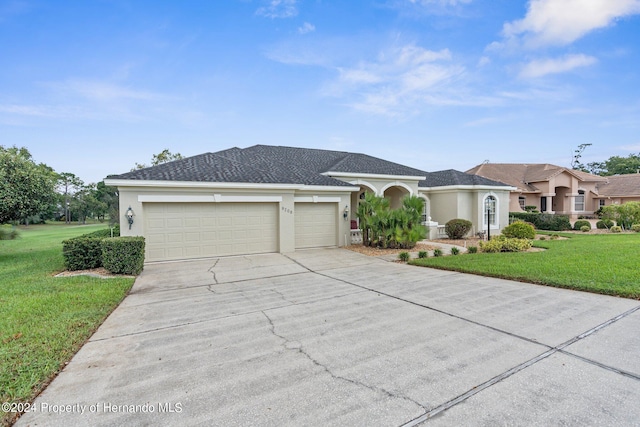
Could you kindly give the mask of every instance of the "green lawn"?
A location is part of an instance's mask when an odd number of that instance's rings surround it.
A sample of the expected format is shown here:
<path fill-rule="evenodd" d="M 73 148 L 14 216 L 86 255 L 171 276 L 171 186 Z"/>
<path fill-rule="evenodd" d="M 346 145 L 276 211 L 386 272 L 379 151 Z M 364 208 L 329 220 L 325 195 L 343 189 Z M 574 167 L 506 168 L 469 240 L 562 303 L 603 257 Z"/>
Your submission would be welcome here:
<path fill-rule="evenodd" d="M 12 241 L 0 241 L 0 402 L 28 402 L 41 390 L 72 357 L 108 315 L 122 300 L 133 284 L 134 278 L 99 279 L 84 276 L 59 278 L 52 277 L 55 273 L 64 270 L 61 242 L 65 239 L 106 227 L 106 225 L 57 225 L 38 225 L 20 229 L 20 238 Z M 13 414 L 0 412 L 0 424 L 8 424 Z"/>
<path fill-rule="evenodd" d="M 626 234 L 561 234 L 570 238 L 566 240 L 556 240 L 534 241 L 534 247 L 546 248 L 544 252 L 510 253 L 484 253 L 411 260 L 411 264 L 502 278 L 611 295 L 640 299 L 640 233 Z"/>

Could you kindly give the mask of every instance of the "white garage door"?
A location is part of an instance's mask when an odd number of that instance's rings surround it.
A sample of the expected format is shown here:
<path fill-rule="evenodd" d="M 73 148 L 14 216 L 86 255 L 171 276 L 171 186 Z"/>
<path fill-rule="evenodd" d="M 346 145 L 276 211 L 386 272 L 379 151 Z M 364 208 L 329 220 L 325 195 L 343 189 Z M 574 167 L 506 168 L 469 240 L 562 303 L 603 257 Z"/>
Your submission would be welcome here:
<path fill-rule="evenodd" d="M 146 260 L 152 261 L 273 252 L 278 252 L 278 211 L 276 203 L 144 203 L 145 220 Z"/>
<path fill-rule="evenodd" d="M 337 204 L 333 203 L 295 203 L 295 249 L 304 248 L 333 246 L 337 246 Z"/>

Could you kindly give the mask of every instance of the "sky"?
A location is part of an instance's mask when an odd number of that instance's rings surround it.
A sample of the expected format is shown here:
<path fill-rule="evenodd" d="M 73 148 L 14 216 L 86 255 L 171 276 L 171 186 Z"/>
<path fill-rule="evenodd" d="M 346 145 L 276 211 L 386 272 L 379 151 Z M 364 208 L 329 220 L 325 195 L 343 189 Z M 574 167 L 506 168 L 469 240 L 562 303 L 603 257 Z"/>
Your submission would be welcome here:
<path fill-rule="evenodd" d="M 551 163 L 568 167 L 579 144 L 589 144 L 581 156 L 584 163 L 640 152 L 640 0 L 187 0 L 183 1 L 145 0 L 0 0 L 0 145 L 26 147 L 36 162 L 48 164 L 58 172 L 72 172 L 88 183 L 131 170 L 137 163 L 150 163 L 152 156 L 166 149 L 186 157 L 231 148 L 265 144 L 360 152 L 427 171 L 450 169 L 465 171 L 487 160 L 496 163 Z"/>

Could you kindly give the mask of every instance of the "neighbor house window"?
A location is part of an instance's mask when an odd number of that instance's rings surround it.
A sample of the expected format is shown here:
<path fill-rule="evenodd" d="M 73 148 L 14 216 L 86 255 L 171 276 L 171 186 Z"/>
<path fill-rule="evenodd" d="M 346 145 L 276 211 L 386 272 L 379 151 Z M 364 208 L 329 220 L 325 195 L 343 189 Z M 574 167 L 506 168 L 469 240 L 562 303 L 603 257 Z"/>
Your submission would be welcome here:
<path fill-rule="evenodd" d="M 605 199 L 599 199 L 599 207 L 601 208 L 605 206 Z"/>
<path fill-rule="evenodd" d="M 485 225 L 488 224 L 495 226 L 496 224 L 496 211 L 497 201 L 494 196 L 489 196 L 485 199 L 484 208 L 484 221 Z"/>
<path fill-rule="evenodd" d="M 519 196 L 519 205 L 522 210 L 525 210 L 526 202 L 526 197 L 524 196 Z"/>
<path fill-rule="evenodd" d="M 585 201 L 585 193 L 582 189 L 578 191 L 578 196 L 575 197 L 575 211 L 584 211 Z"/>

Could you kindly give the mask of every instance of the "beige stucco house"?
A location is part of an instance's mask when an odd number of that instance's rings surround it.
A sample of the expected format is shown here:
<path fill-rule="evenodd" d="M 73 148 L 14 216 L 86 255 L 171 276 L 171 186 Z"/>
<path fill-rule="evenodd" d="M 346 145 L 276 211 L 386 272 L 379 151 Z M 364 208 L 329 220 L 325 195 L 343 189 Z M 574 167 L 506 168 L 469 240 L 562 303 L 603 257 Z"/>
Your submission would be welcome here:
<path fill-rule="evenodd" d="M 607 187 L 608 178 L 550 164 L 510 164 L 484 163 L 467 171 L 467 173 L 503 182 L 516 188 L 510 193 L 509 208 L 511 212 L 523 211 L 526 206 L 534 206 L 541 212 L 562 214 L 569 215 L 573 220 L 580 216 L 590 216 L 602 206 L 606 198 L 602 193 L 603 189 Z"/>
<path fill-rule="evenodd" d="M 366 191 L 390 198 L 392 207 L 399 207 L 405 195 L 416 195 L 425 199 L 424 220 L 434 236 L 444 223 L 453 218 L 463 218 L 472 221 L 475 232 L 490 229 L 496 233 L 508 224 L 509 193 L 516 188 L 489 179 L 452 170 L 430 173 L 359 153 L 289 147 L 257 145 L 246 149 L 235 148 L 191 157 L 106 178 L 105 183 L 120 190 L 121 235 L 145 236 L 146 240 L 146 261 L 155 261 L 256 253 L 279 252 L 283 253 L 306 248 L 349 245 L 354 235 L 352 224 L 359 200 Z M 133 223 L 128 223 L 127 212 Z"/>

